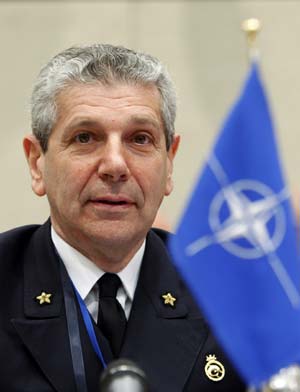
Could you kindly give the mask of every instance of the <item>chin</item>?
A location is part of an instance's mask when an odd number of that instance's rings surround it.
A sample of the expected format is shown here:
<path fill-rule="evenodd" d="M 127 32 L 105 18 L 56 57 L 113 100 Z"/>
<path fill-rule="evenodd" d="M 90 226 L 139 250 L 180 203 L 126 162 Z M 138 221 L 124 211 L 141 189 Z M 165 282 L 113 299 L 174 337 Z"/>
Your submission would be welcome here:
<path fill-rule="evenodd" d="M 129 246 L 133 247 L 144 239 L 151 226 L 152 221 L 145 225 L 145 218 L 139 216 L 139 219 L 125 220 L 111 220 L 107 219 L 103 220 L 97 220 L 89 219 L 82 223 L 80 231 L 84 238 L 82 238 L 84 241 L 91 242 L 96 246 L 100 248 L 103 246 Z M 144 224 L 141 224 L 142 220 Z M 81 235 L 79 234 L 79 239 Z"/>
<path fill-rule="evenodd" d="M 143 230 L 134 231 L 129 228 L 123 228 L 118 225 L 113 225 L 109 227 L 109 225 L 103 225 L 101 230 L 90 231 L 87 233 L 88 237 L 94 241 L 97 245 L 101 247 L 101 245 L 117 246 L 119 247 L 128 245 L 133 246 L 134 242 L 138 242 L 143 236 Z"/>

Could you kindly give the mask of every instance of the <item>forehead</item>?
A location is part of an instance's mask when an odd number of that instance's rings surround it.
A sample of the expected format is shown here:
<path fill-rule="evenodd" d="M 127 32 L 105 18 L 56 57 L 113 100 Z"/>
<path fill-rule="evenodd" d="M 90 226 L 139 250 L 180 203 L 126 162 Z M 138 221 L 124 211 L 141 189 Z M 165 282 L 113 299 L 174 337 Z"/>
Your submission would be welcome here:
<path fill-rule="evenodd" d="M 74 84 L 67 87 L 57 95 L 56 101 L 58 116 L 57 120 L 70 119 L 79 115 L 92 116 L 101 118 L 103 114 L 105 118 L 114 117 L 134 116 L 136 118 L 153 120 L 162 123 L 161 118 L 161 96 L 156 86 L 152 84 L 142 85 L 144 84 L 135 84 L 119 83 L 103 84 L 98 82 L 93 84 Z"/>

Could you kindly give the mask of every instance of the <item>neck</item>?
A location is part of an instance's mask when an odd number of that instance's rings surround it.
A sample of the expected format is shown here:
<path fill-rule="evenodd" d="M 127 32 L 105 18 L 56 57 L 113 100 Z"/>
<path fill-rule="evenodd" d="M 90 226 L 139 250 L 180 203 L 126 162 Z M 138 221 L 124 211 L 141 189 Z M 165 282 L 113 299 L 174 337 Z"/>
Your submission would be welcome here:
<path fill-rule="evenodd" d="M 57 235 L 67 243 L 91 261 L 98 267 L 105 272 L 117 273 L 125 268 L 143 244 L 145 238 L 141 238 L 135 241 L 123 243 L 112 243 L 109 241 L 104 241 L 94 240 L 90 238 L 83 238 L 73 237 L 69 235 L 66 237 L 62 231 L 53 223 L 53 228 Z"/>
<path fill-rule="evenodd" d="M 75 246 L 69 243 L 73 247 L 89 259 L 97 266 L 103 271 L 113 273 L 117 273 L 124 269 L 140 248 L 144 240 L 144 238 L 126 251 L 123 249 L 121 250 L 115 249 L 119 247 L 115 245 L 114 247 L 110 246 L 106 248 L 107 247 L 102 246 L 100 250 L 98 247 L 94 249 L 90 247 L 88 249 L 85 247 Z"/>

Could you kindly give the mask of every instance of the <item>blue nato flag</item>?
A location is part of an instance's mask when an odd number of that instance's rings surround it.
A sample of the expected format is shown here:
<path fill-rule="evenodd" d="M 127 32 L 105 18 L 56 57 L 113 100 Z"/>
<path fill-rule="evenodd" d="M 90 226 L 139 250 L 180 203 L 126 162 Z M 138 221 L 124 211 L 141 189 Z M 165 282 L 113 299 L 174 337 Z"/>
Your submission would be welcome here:
<path fill-rule="evenodd" d="M 296 226 L 291 208 L 288 191 L 283 177 L 270 114 L 257 64 L 253 64 L 241 94 L 228 117 L 207 160 L 178 227 L 176 235 L 168 243 L 175 263 L 205 314 L 215 334 L 242 376 L 248 384 L 258 386 L 281 368 L 300 361 L 300 271 L 296 243 Z"/>

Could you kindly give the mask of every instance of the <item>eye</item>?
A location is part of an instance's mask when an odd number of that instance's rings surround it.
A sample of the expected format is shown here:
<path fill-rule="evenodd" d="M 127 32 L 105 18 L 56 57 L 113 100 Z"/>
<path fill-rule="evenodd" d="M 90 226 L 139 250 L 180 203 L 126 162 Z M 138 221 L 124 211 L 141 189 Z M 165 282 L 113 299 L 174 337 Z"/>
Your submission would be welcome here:
<path fill-rule="evenodd" d="M 145 134 L 137 134 L 135 135 L 134 135 L 133 139 L 134 143 L 135 143 L 139 145 L 143 145 L 151 143 L 151 139 L 149 135 Z"/>
<path fill-rule="evenodd" d="M 90 142 L 92 139 L 92 137 L 90 133 L 86 132 L 82 132 L 77 135 L 76 134 L 75 141 L 82 144 L 86 144 Z"/>

